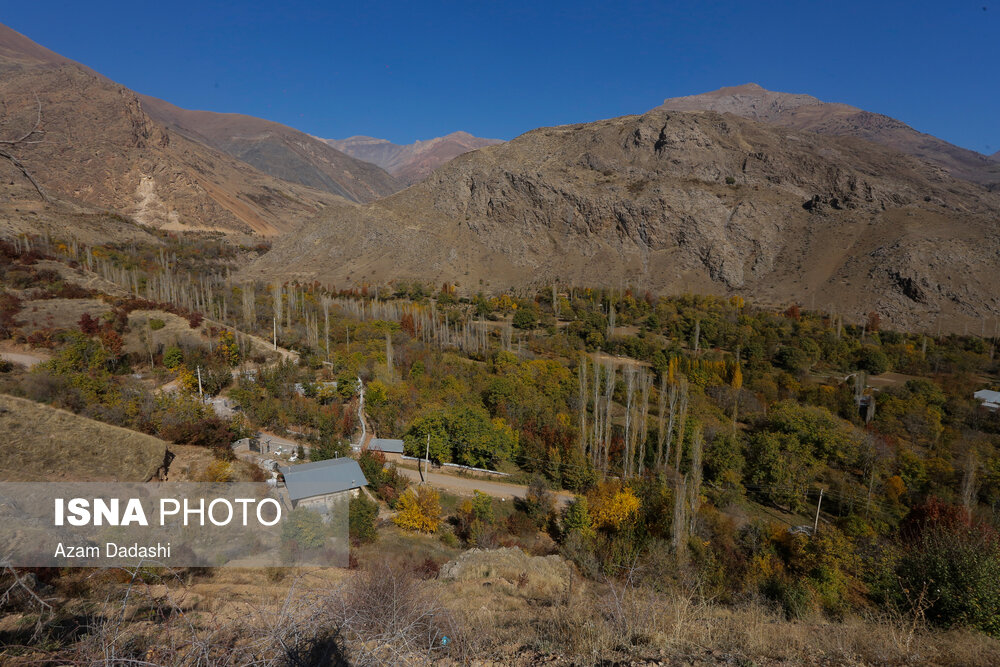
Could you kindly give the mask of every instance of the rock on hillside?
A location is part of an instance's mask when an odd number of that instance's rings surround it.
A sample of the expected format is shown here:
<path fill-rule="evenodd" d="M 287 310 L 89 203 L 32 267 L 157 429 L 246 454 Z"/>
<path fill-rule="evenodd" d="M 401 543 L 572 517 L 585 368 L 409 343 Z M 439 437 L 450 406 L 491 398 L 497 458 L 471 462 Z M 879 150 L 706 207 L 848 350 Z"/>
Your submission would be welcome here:
<path fill-rule="evenodd" d="M 943 313 L 971 318 L 1000 312 L 1000 300 L 988 277 L 1000 271 L 1000 235 L 995 224 L 1000 197 L 931 165 L 876 144 L 849 137 L 824 136 L 711 112 L 682 113 L 657 110 L 643 115 L 531 131 L 506 144 L 489 147 L 456 158 L 421 183 L 367 206 L 337 205 L 291 238 L 284 239 L 247 270 L 247 275 L 321 280 L 334 284 L 411 279 L 456 282 L 470 292 L 559 282 L 680 292 L 742 293 L 757 301 L 836 307 L 856 317 L 875 308 L 893 323 L 919 326 Z"/>
<path fill-rule="evenodd" d="M 752 119 L 795 129 L 840 136 L 852 136 L 868 140 L 920 158 L 945 169 L 955 177 L 1000 189 L 1000 166 L 994 164 L 984 155 L 954 145 L 914 129 L 902 122 L 887 116 L 863 110 L 846 104 L 828 103 L 807 95 L 769 91 L 756 84 L 750 83 L 697 95 L 667 99 L 659 109 L 687 111 L 706 110 L 730 113 Z"/>
<path fill-rule="evenodd" d="M 564 592 L 570 580 L 571 572 L 570 567 L 564 559 L 557 555 L 541 556 L 530 556 L 516 547 L 491 550 L 473 549 L 463 552 L 458 558 L 443 565 L 438 575 L 441 580 L 481 582 L 485 580 L 504 583 L 512 587 L 527 588 L 536 593 L 545 592 L 550 594 Z"/>

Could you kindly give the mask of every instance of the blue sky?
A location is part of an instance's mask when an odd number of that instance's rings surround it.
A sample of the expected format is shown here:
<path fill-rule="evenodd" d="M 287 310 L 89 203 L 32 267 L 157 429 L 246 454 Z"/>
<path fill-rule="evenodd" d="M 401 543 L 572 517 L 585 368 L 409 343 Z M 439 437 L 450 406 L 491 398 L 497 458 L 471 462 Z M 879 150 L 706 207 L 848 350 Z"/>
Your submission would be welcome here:
<path fill-rule="evenodd" d="M 367 134 L 405 143 L 461 129 L 483 136 L 507 139 L 539 126 L 592 120 L 648 110 L 664 99 L 752 81 L 774 90 L 806 93 L 884 113 L 959 145 L 991 154 L 1000 148 L 1000 2 L 989 0 L 838 1 L 701 0 L 686 2 L 381 2 L 170 2 L 6 2 L 0 21 L 50 48 L 91 67 L 129 87 L 188 108 L 240 112 L 275 120 L 325 138 Z"/>

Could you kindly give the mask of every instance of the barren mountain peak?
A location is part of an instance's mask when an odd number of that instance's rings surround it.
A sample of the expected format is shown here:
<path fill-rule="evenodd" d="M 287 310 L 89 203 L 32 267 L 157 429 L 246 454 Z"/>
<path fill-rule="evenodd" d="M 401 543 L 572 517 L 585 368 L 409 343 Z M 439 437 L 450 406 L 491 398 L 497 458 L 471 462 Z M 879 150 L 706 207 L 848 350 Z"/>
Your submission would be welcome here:
<path fill-rule="evenodd" d="M 701 94 L 666 99 L 659 109 L 682 111 L 713 111 L 728 113 L 763 122 L 821 134 L 855 137 L 882 144 L 931 163 L 948 171 L 952 175 L 990 188 L 1000 184 L 1000 166 L 979 153 L 962 148 L 916 130 L 900 121 L 885 115 L 863 110 L 848 104 L 825 102 L 807 94 L 785 93 L 768 90 L 755 83 L 748 83 L 739 86 L 727 87 Z"/>

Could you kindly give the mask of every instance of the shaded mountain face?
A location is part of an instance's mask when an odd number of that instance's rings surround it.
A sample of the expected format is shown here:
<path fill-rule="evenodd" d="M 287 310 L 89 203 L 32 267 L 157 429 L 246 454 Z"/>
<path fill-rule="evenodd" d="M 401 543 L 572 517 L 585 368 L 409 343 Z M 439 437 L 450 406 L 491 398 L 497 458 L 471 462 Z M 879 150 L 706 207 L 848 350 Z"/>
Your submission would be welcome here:
<path fill-rule="evenodd" d="M 175 132 L 229 154 L 276 178 L 320 189 L 357 202 L 368 202 L 399 190 L 404 186 L 380 167 L 345 154 L 323 141 L 284 125 L 246 115 L 182 109 L 163 100 L 140 95 L 144 108 L 152 118 Z"/>
<path fill-rule="evenodd" d="M 853 136 L 884 145 L 899 151 L 925 160 L 946 170 L 953 176 L 995 189 L 1000 189 L 1000 167 L 984 155 L 959 147 L 927 134 L 922 133 L 895 119 L 844 104 L 823 102 L 811 96 L 769 91 L 753 83 L 740 86 L 723 88 L 708 93 L 665 100 L 659 109 L 687 111 L 708 110 L 738 115 L 750 119 L 800 130 L 839 136 Z"/>
<path fill-rule="evenodd" d="M 327 144 L 356 158 L 378 165 L 408 185 L 421 181 L 436 169 L 461 154 L 487 146 L 503 143 L 499 140 L 479 138 L 465 132 L 459 131 L 445 136 L 404 145 L 395 144 L 383 139 L 361 136 L 357 136 L 341 140 L 325 139 Z"/>
<path fill-rule="evenodd" d="M 1000 313 L 1000 298 L 991 282 L 1000 269 L 1000 233 L 995 224 L 1000 197 L 921 161 L 876 144 L 849 137 L 818 135 L 713 112 L 686 113 L 656 110 L 644 115 L 536 130 L 503 144 L 459 156 L 415 186 L 366 206 L 339 204 L 279 243 L 247 270 L 247 276 L 316 279 L 335 285 L 398 279 L 454 282 L 468 292 L 561 283 L 647 289 L 665 293 L 701 292 L 746 294 L 756 302 L 836 308 L 851 317 L 875 310 L 894 324 L 930 328 L 942 314 L 945 330 L 965 318 Z"/>
<path fill-rule="evenodd" d="M 71 220 L 79 213 L 98 225 L 100 218 L 91 213 L 109 210 L 147 226 L 179 231 L 198 230 L 268 234 L 285 232 L 338 199 L 331 194 L 273 178 L 224 153 L 169 130 L 146 114 L 141 99 L 133 92 L 88 69 L 51 52 L 5 26 L 0 26 L 0 97 L 5 103 L 0 113 L 0 139 L 17 139 L 34 130 L 27 141 L 1 147 L 11 156 L 0 159 L 0 212 L 22 215 L 26 210 L 54 221 Z M 24 172 L 34 177 L 48 201 L 32 188 Z M 115 238 L 119 231 L 109 226 L 108 235 Z"/>

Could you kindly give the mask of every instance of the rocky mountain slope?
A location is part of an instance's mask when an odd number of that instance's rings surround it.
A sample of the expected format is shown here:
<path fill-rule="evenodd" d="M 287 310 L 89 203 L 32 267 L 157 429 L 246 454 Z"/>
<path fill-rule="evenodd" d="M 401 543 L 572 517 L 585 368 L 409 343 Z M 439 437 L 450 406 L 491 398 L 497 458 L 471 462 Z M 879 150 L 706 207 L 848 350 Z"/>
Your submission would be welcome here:
<path fill-rule="evenodd" d="M 844 104 L 823 102 L 808 95 L 782 93 L 767 90 L 756 84 L 750 83 L 697 95 L 667 99 L 659 109 L 684 111 L 709 110 L 733 114 L 790 128 L 831 135 L 856 137 L 879 143 L 904 153 L 918 157 L 945 169 L 953 176 L 1000 190 L 1000 167 L 982 154 L 959 147 L 927 134 L 922 133 L 891 117 L 866 111 Z"/>
<path fill-rule="evenodd" d="M 404 186 L 380 167 L 345 154 L 323 141 L 287 126 L 255 117 L 231 113 L 219 113 L 183 109 L 160 99 L 141 95 L 142 106 L 152 118 L 173 131 L 229 154 L 276 178 L 316 188 L 359 202 L 367 202 L 400 190 Z"/>
<path fill-rule="evenodd" d="M 404 145 L 395 144 L 386 140 L 363 136 L 356 136 L 341 140 L 325 139 L 327 144 L 354 157 L 378 165 L 408 185 L 421 181 L 436 169 L 461 154 L 487 146 L 502 143 L 500 140 L 480 138 L 459 130 L 445 136 Z"/>
<path fill-rule="evenodd" d="M 893 323 L 929 327 L 945 314 L 944 327 L 1000 313 L 1000 298 L 991 278 L 1000 272 L 1000 196 L 890 148 L 851 137 L 821 135 L 717 113 L 656 110 L 643 115 L 532 131 L 510 142 L 457 157 L 419 184 L 366 206 L 339 203 L 293 237 L 284 238 L 247 271 L 247 275 L 321 280 L 334 284 L 403 279 L 456 282 L 467 292 L 559 282 L 680 292 L 741 293 L 757 301 L 834 307 L 855 318 L 874 308 Z"/>
<path fill-rule="evenodd" d="M 54 221 L 72 221 L 76 215 L 107 211 L 142 225 L 178 231 L 197 230 L 270 234 L 286 231 L 340 198 L 322 191 L 275 179 L 224 153 L 167 129 L 147 114 L 138 95 L 85 67 L 55 54 L 5 26 L 0 27 L 0 121 L 0 212 L 13 216 L 34 215 Z M 110 237 L 118 230 L 107 229 Z"/>

